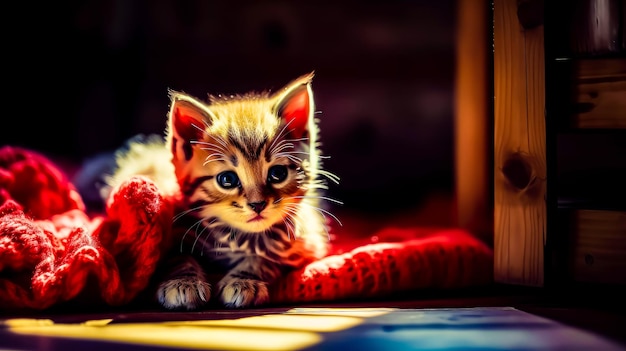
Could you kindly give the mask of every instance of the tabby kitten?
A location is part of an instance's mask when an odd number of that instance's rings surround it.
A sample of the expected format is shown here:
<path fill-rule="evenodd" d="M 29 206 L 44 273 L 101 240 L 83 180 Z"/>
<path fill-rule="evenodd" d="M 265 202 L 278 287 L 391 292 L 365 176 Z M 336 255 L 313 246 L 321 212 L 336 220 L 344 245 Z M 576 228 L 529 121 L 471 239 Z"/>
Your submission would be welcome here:
<path fill-rule="evenodd" d="M 183 209 L 174 221 L 173 253 L 164 266 L 156 293 L 157 301 L 167 309 L 195 310 L 208 303 L 212 294 L 225 306 L 235 308 L 261 305 L 269 302 L 268 286 L 291 269 L 305 264 L 326 254 L 328 239 L 327 217 L 336 218 L 320 205 L 322 201 L 331 200 L 320 193 L 327 188 L 322 176 L 336 182 L 337 177 L 321 168 L 321 156 L 318 147 L 318 129 L 311 83 L 313 76 L 312 72 L 295 80 L 276 93 L 251 93 L 230 97 L 210 96 L 207 103 L 181 92 L 170 91 L 171 102 L 165 143 L 157 146 L 172 163 L 161 166 L 160 174 L 171 172 L 175 177 Z M 137 167 L 135 155 L 145 154 L 146 143 L 133 146 L 127 153 L 118 156 L 119 169 L 114 177 L 119 179 L 129 175 L 128 168 Z M 209 276 L 222 271 L 214 293 Z M 173 181 L 159 180 L 166 192 L 173 188 Z"/>

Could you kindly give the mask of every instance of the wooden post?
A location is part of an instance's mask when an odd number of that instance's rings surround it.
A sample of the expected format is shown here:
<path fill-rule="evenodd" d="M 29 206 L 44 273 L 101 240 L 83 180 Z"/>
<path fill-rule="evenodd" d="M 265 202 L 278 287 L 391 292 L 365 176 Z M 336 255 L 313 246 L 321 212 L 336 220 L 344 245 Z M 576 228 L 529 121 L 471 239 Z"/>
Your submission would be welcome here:
<path fill-rule="evenodd" d="M 459 0 L 457 10 L 456 72 L 455 93 L 455 188 L 457 212 L 457 225 L 470 231 L 489 244 L 493 244 L 493 211 L 491 171 L 491 157 L 490 138 L 491 132 L 490 85 L 489 62 L 491 23 L 489 14 L 491 10 L 490 3 L 480 0 Z"/>
<path fill-rule="evenodd" d="M 498 282 L 531 286 L 544 286 L 544 247 L 546 235 L 546 156 L 544 62 L 543 18 L 536 12 L 543 9 L 543 1 L 494 0 L 494 213 L 494 279 Z"/>

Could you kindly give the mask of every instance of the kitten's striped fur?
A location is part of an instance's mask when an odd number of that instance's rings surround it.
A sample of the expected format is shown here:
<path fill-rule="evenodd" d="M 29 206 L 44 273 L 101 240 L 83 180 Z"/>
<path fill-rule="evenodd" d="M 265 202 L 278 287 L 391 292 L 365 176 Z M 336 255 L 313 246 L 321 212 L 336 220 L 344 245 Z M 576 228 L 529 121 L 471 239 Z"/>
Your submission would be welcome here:
<path fill-rule="evenodd" d="M 170 91 L 171 101 L 165 143 L 155 143 L 153 147 L 171 162 L 170 168 L 180 189 L 182 210 L 174 222 L 174 253 L 164 266 L 163 279 L 158 285 L 156 296 L 161 305 L 169 309 L 197 309 L 207 303 L 212 293 L 224 306 L 238 308 L 269 303 L 268 286 L 290 268 L 300 266 L 325 254 L 328 242 L 327 220 L 335 217 L 320 205 L 327 199 L 320 194 L 326 187 L 322 177 L 337 181 L 335 176 L 321 168 L 317 122 L 314 115 L 315 107 L 311 85 L 313 73 L 297 78 L 276 94 L 253 93 L 225 98 L 212 96 L 206 103 L 181 92 Z M 127 175 L 134 166 L 132 154 L 141 145 L 118 157 L 119 169 L 112 181 Z M 224 274 L 213 291 L 206 276 L 222 269 Z M 166 189 L 171 189 L 171 182 L 165 181 Z"/>

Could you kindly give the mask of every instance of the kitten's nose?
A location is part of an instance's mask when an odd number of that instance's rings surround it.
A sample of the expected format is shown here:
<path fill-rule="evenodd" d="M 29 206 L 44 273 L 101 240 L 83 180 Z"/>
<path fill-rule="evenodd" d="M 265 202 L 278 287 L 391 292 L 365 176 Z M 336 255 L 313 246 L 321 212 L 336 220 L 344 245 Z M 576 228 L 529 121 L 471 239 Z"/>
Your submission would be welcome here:
<path fill-rule="evenodd" d="M 261 202 L 256 202 L 248 203 L 248 204 L 252 209 L 254 211 L 258 214 L 264 210 L 268 202 L 264 201 L 259 201 Z"/>

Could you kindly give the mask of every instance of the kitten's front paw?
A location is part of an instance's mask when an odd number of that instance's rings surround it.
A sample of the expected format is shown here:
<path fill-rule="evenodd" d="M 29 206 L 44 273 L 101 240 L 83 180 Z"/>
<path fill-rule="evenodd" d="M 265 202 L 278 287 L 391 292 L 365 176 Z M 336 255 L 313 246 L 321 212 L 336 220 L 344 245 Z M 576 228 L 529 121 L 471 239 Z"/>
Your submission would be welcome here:
<path fill-rule="evenodd" d="M 233 308 L 241 308 L 260 305 L 269 302 L 269 295 L 267 283 L 258 280 L 250 279 L 242 279 L 229 277 L 225 277 L 219 284 L 221 301 L 226 307 Z"/>
<path fill-rule="evenodd" d="M 173 279 L 161 283 L 158 288 L 157 293 L 157 299 L 161 305 L 168 309 L 175 310 L 183 309 L 190 310 L 195 310 L 203 306 L 209 301 L 211 292 L 210 284 L 201 280 L 181 279 Z"/>

